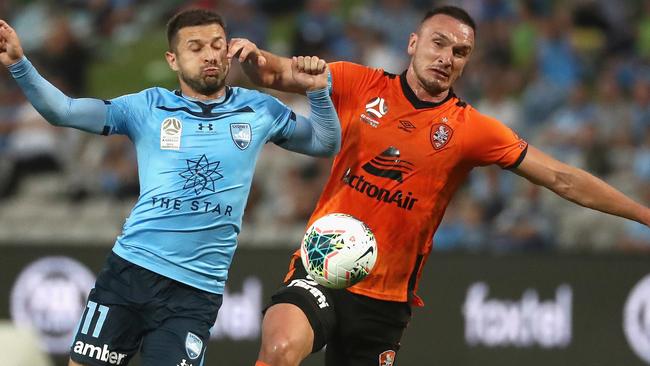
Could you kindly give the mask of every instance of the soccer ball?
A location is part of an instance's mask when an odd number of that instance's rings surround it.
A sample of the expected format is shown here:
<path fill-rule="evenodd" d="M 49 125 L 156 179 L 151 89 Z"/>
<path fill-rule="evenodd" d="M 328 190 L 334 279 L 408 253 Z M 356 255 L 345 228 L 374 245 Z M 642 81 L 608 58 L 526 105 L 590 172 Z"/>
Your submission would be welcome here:
<path fill-rule="evenodd" d="M 374 266 L 377 256 L 377 246 L 374 235 L 364 223 L 347 214 L 333 213 L 322 217 L 317 220 L 307 229 L 301 245 L 301 256 L 302 262 L 307 271 L 316 282 L 328 288 L 341 289 L 354 285 L 366 277 Z"/>

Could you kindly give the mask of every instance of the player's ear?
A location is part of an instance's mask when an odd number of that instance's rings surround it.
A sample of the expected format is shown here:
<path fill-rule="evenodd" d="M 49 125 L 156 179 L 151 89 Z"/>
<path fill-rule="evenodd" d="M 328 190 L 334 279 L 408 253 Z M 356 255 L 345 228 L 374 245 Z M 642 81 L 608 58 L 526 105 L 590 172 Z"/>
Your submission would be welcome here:
<path fill-rule="evenodd" d="M 174 71 L 178 71 L 179 69 L 177 63 L 176 55 L 175 53 L 171 51 L 167 51 L 165 54 L 166 59 L 170 68 Z"/>
<path fill-rule="evenodd" d="M 409 56 L 413 56 L 415 53 L 416 46 L 418 38 L 418 34 L 416 33 L 411 33 L 409 37 L 408 45 L 407 50 Z"/>

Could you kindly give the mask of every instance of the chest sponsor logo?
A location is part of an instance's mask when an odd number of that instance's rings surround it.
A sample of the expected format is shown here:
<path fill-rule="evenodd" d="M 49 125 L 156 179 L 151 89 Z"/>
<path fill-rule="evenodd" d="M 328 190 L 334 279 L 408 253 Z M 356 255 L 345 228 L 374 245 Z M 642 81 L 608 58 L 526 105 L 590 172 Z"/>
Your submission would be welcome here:
<path fill-rule="evenodd" d="M 393 366 L 395 359 L 396 352 L 393 350 L 389 350 L 382 352 L 379 356 L 379 366 Z"/>
<path fill-rule="evenodd" d="M 179 119 L 175 118 L 167 118 L 161 123 L 160 138 L 160 149 L 165 150 L 180 150 L 182 133 L 182 123 Z"/>
<path fill-rule="evenodd" d="M 373 175 L 380 177 L 388 178 L 402 183 L 404 175 L 410 173 L 413 169 L 413 164 L 407 161 L 400 159 L 400 153 L 398 149 L 392 146 L 391 146 L 374 158 L 362 166 L 363 170 Z"/>
<path fill-rule="evenodd" d="M 389 190 L 368 179 L 364 174 L 358 175 L 354 174 L 351 169 L 347 170 L 342 178 L 342 182 L 357 192 L 364 194 L 368 197 L 384 203 L 393 204 L 400 208 L 408 211 L 412 210 L 414 206 L 419 199 L 413 196 L 413 193 L 406 190 L 398 189 Z M 414 170 L 415 166 L 413 163 L 400 159 L 400 153 L 397 148 L 390 146 L 385 150 L 374 158 L 362 166 L 362 169 L 370 175 L 381 178 L 385 178 L 396 181 L 400 184 L 404 181 L 406 176 Z"/>
<path fill-rule="evenodd" d="M 388 105 L 384 98 L 379 97 L 375 97 L 368 101 L 365 107 L 365 113 L 361 113 L 360 119 L 362 122 L 367 124 L 372 127 L 377 128 L 381 122 L 377 121 L 388 113 Z"/>
<path fill-rule="evenodd" d="M 430 137 L 432 145 L 435 150 L 439 150 L 448 144 L 451 139 L 453 135 L 453 129 L 444 123 L 437 123 L 432 126 L 431 133 Z"/>
<path fill-rule="evenodd" d="M 235 144 L 239 149 L 244 150 L 249 146 L 252 139 L 252 130 L 250 124 L 246 123 L 236 123 L 234 124 L 230 124 L 230 128 L 231 136 Z"/>
<path fill-rule="evenodd" d="M 197 159 L 186 159 L 187 169 L 179 173 L 182 178 L 186 179 L 183 189 L 193 189 L 197 196 L 205 190 L 212 192 L 216 192 L 214 182 L 225 177 L 219 173 L 220 161 L 210 163 L 205 155 L 203 155 Z"/>

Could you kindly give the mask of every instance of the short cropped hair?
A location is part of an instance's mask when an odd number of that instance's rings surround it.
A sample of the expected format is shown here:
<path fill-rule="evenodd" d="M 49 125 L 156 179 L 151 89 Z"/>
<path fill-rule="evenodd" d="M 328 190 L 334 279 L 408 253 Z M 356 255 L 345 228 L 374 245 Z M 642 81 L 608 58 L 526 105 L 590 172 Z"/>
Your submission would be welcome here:
<path fill-rule="evenodd" d="M 455 6 L 450 6 L 441 6 L 428 11 L 422 20 L 421 24 L 430 18 L 436 15 L 440 14 L 449 16 L 459 21 L 472 28 L 476 34 L 476 24 L 472 17 L 463 9 Z"/>
<path fill-rule="evenodd" d="M 187 27 L 217 24 L 221 26 L 225 32 L 226 26 L 223 17 L 217 13 L 206 9 L 187 9 L 176 14 L 171 18 L 167 24 L 167 36 L 169 48 L 171 51 L 173 49 L 176 42 L 176 37 L 180 29 Z"/>

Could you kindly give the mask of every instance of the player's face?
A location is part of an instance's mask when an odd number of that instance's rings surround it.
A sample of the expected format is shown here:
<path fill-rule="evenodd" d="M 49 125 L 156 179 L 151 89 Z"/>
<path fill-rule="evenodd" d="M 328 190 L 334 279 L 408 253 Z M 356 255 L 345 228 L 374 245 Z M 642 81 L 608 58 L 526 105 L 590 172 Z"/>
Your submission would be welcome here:
<path fill-rule="evenodd" d="M 454 82 L 460 77 L 474 47 L 474 32 L 471 27 L 447 15 L 439 14 L 430 18 L 422 24 L 418 32 L 411 34 L 408 47 L 408 52 L 411 57 L 411 67 L 419 82 L 424 89 L 432 95 L 437 95 L 450 89 Z"/>
<path fill-rule="evenodd" d="M 178 31 L 176 44 L 173 52 L 167 52 L 166 57 L 171 68 L 179 74 L 181 86 L 185 85 L 195 92 L 204 95 L 210 96 L 223 89 L 225 85 L 225 80 L 231 64 L 227 58 L 227 41 L 224 29 L 218 23 L 209 25 L 185 27 Z"/>

